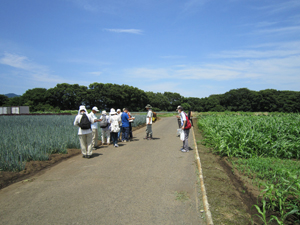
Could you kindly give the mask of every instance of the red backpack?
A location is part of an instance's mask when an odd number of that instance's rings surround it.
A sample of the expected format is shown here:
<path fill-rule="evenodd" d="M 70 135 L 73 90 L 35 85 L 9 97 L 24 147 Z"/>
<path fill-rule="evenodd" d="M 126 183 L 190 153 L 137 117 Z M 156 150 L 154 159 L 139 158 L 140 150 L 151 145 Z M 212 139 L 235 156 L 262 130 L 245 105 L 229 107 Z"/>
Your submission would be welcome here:
<path fill-rule="evenodd" d="M 188 117 L 185 112 L 184 113 L 186 117 L 186 124 L 184 128 L 186 130 L 191 128 L 191 124 L 189 119 L 188 118 Z"/>

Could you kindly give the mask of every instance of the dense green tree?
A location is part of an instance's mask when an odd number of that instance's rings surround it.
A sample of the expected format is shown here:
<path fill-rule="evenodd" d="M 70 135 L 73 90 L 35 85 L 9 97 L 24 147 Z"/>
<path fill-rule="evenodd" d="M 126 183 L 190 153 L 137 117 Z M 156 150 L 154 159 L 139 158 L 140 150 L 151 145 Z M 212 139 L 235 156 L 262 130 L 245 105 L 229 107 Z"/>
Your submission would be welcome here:
<path fill-rule="evenodd" d="M 226 110 L 233 111 L 253 111 L 253 107 L 257 107 L 253 104 L 253 100 L 256 96 L 255 92 L 250 90 L 246 88 L 240 88 L 242 89 L 237 89 L 231 90 L 227 92 L 221 96 L 221 104 Z"/>
<path fill-rule="evenodd" d="M 170 104 L 166 96 L 163 94 L 159 92 L 157 93 L 150 92 L 146 92 L 149 102 L 149 104 L 155 108 L 155 111 L 167 111 L 170 106 Z"/>
<path fill-rule="evenodd" d="M 259 98 L 257 101 L 258 106 L 256 111 L 260 111 L 271 112 L 279 111 L 280 107 L 277 97 L 277 95 L 278 91 L 273 89 L 267 89 L 258 92 Z"/>
<path fill-rule="evenodd" d="M 111 110 L 109 108 L 121 109 L 125 107 L 132 111 L 139 111 L 144 109 L 149 100 L 145 92 L 137 88 L 127 85 L 120 85 L 108 83 L 107 84 L 99 83 L 90 84 L 88 93 L 87 97 L 87 101 L 90 107 L 96 106 L 101 109 Z"/>
<path fill-rule="evenodd" d="M 22 96 L 16 96 L 18 97 L 13 97 L 8 99 L 3 105 L 4 106 L 22 106 L 23 104 L 23 100 Z"/>
<path fill-rule="evenodd" d="M 73 84 L 73 85 L 65 83 L 61 83 L 63 84 L 57 84 L 56 87 L 48 89 L 46 93 L 46 95 L 47 103 L 54 107 L 54 108 L 57 107 L 62 110 L 67 110 L 78 109 L 80 105 L 85 104 L 86 99 L 87 95 L 87 87 L 85 86 L 80 86 L 77 84 Z"/>
<path fill-rule="evenodd" d="M 41 108 L 42 105 L 46 105 L 46 95 L 47 89 L 43 88 L 33 88 L 35 89 L 30 89 L 25 92 L 22 96 L 23 105 L 25 106 L 29 106 L 31 112 L 38 111 L 42 111 Z"/>
<path fill-rule="evenodd" d="M 8 100 L 9 98 L 8 97 L 4 95 L 0 95 L 0 106 L 4 105 Z"/>
<path fill-rule="evenodd" d="M 169 104 L 168 108 L 166 109 L 169 111 L 175 111 L 178 105 L 181 105 L 183 98 L 179 93 L 168 92 L 164 92 L 163 96 L 164 95 L 166 97 Z"/>

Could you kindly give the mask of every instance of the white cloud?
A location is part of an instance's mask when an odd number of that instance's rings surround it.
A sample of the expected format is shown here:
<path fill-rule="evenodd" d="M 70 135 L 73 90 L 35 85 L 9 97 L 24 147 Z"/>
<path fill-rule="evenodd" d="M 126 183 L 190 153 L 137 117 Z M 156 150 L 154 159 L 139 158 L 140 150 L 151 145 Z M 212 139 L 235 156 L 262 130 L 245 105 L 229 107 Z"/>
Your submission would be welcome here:
<path fill-rule="evenodd" d="M 279 58 L 291 56 L 300 54 L 300 44 L 299 40 L 294 42 L 290 42 L 272 43 L 267 43 L 254 46 L 250 46 L 245 49 L 233 51 L 223 51 L 219 53 L 213 54 L 210 55 L 211 58 L 232 58 L 230 59 L 237 58 L 241 59 L 264 58 Z"/>
<path fill-rule="evenodd" d="M 211 0 L 187 0 L 189 1 L 185 2 L 183 9 L 183 11 L 184 13 L 188 11 L 195 10 L 196 7 L 197 9 L 197 6 L 201 6 L 210 1 Z"/>
<path fill-rule="evenodd" d="M 125 33 L 138 34 L 142 34 L 143 32 L 143 30 L 137 29 L 103 29 L 110 32 L 121 33 Z"/>
<path fill-rule="evenodd" d="M 90 0 L 67 0 L 71 2 L 72 2 L 78 7 L 87 11 L 94 12 L 98 11 L 99 9 L 95 2 L 94 2 Z"/>
<path fill-rule="evenodd" d="M 265 34 L 276 34 L 274 33 L 280 34 L 284 34 L 288 33 L 295 32 L 299 33 L 300 29 L 300 26 L 289 26 L 285 27 L 281 27 L 270 29 L 264 29 L 256 31 L 254 31 L 255 35 L 256 33 Z"/>
<path fill-rule="evenodd" d="M 280 3 L 276 3 L 266 6 L 258 8 L 259 10 L 263 10 L 267 12 L 265 13 L 271 14 L 280 13 L 284 11 L 293 10 L 300 7 L 300 1 L 298 0 L 285 0 L 287 1 L 283 1 Z"/>
<path fill-rule="evenodd" d="M 28 60 L 27 57 L 23 56 L 15 55 L 17 54 L 4 53 L 4 56 L 0 59 L 0 63 L 5 65 L 9 65 L 9 66 L 17 68 L 26 70 L 30 70 L 33 67 Z"/>
<path fill-rule="evenodd" d="M 299 64 L 300 60 L 300 53 L 299 55 L 289 56 L 281 58 L 251 59 L 221 61 L 217 63 L 207 64 L 202 64 L 175 69 L 173 68 L 138 68 L 129 70 L 125 73 L 134 78 L 147 78 L 150 80 L 159 82 L 167 79 L 176 81 L 183 80 L 188 80 L 227 81 L 233 81 L 242 80 L 252 82 L 258 82 L 263 83 L 267 86 L 268 85 L 292 84 L 300 82 L 300 68 Z"/>
<path fill-rule="evenodd" d="M 186 58 L 186 56 L 176 55 L 169 55 L 165 56 L 160 56 L 160 58 L 167 59 L 179 59 Z"/>
<path fill-rule="evenodd" d="M 2 57 L 0 59 L 0 64 L 6 65 L 14 68 L 21 71 L 15 71 L 10 73 L 12 74 L 10 75 L 24 78 L 24 74 L 28 80 L 29 79 L 30 79 L 35 82 L 54 83 L 60 83 L 65 82 L 64 79 L 63 79 L 58 76 L 50 74 L 46 66 L 39 65 L 31 61 L 25 56 L 14 54 L 8 53 L 4 53 Z"/>
<path fill-rule="evenodd" d="M 94 72 L 89 72 L 88 74 L 95 76 L 99 76 L 103 73 L 100 71 L 96 71 Z"/>

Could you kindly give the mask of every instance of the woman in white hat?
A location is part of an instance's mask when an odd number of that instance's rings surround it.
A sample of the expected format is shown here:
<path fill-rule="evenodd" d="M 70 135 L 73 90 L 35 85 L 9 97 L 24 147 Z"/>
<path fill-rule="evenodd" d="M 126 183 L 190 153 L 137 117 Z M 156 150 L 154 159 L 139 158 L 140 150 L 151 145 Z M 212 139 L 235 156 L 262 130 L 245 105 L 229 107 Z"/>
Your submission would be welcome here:
<path fill-rule="evenodd" d="M 120 126 L 121 119 L 117 114 L 115 110 L 115 109 L 112 108 L 110 111 L 110 126 L 111 136 L 113 143 L 114 147 L 119 147 L 117 143 L 118 143 L 118 133 L 120 130 L 119 124 Z"/>
<path fill-rule="evenodd" d="M 111 144 L 110 143 L 110 125 L 109 116 L 107 116 L 107 112 L 104 110 L 103 109 L 102 114 L 100 118 L 100 122 L 99 124 L 101 128 L 102 134 L 102 145 L 106 144 L 105 143 L 105 136 L 107 139 L 107 145 Z"/>
<path fill-rule="evenodd" d="M 92 155 L 92 133 L 91 124 L 95 122 L 95 120 L 88 114 L 86 109 L 85 106 L 81 105 L 79 109 L 78 114 L 75 118 L 74 123 L 74 125 L 79 127 L 78 132 L 78 134 L 80 142 L 81 150 L 84 158 L 90 158 Z"/>

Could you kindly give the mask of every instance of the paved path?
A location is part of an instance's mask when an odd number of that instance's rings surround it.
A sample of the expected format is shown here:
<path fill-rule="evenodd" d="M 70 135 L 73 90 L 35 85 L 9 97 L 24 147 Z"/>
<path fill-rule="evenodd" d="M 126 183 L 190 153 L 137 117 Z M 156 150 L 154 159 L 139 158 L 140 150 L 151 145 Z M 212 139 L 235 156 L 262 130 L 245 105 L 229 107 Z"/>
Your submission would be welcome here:
<path fill-rule="evenodd" d="M 131 225 L 140 224 L 204 224 L 200 217 L 199 208 L 200 202 L 198 192 L 195 158 L 194 157 L 194 150 L 184 154 L 179 151 L 182 143 L 176 135 L 177 118 L 164 118 L 153 125 L 154 141 L 143 140 L 145 133 L 145 127 L 134 132 L 135 141 L 128 143 L 121 143 L 119 149 L 111 146 L 101 148 L 93 152 L 95 157 L 88 159 L 84 159 L 80 156 L 76 156 L 49 169 L 44 173 L 36 177 L 31 181 L 16 183 L 0 191 L 0 224 L 40 224 L 127 224 Z M 178 199 L 181 193 L 187 193 L 188 200 L 182 201 Z M 190 133 L 190 146 L 194 148 L 193 139 Z"/>

